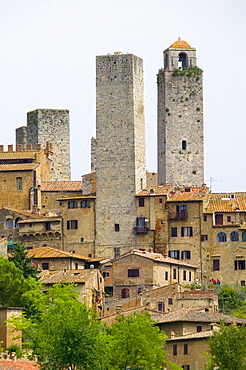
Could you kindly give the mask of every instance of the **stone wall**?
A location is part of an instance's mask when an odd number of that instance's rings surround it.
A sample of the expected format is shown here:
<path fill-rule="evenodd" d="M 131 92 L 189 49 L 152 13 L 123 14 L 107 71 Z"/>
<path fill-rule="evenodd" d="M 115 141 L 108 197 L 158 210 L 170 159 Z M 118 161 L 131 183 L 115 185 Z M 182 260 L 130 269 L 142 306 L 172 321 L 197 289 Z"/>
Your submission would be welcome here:
<path fill-rule="evenodd" d="M 131 54 L 114 53 L 116 54 L 97 57 L 96 78 L 96 141 L 97 180 L 96 227 L 96 253 L 101 256 L 114 257 L 114 248 L 119 248 L 121 254 L 135 246 L 136 238 L 133 230 L 136 214 L 135 193 L 146 185 L 145 155 L 144 95 L 143 74 L 143 60 Z"/>
<path fill-rule="evenodd" d="M 34 148 L 36 144 L 40 144 L 42 148 L 45 147 L 47 142 L 52 143 L 53 158 L 51 168 L 51 181 L 63 181 L 70 180 L 70 139 L 69 116 L 69 110 L 43 109 L 38 109 L 27 113 L 27 144 L 31 144 Z"/>

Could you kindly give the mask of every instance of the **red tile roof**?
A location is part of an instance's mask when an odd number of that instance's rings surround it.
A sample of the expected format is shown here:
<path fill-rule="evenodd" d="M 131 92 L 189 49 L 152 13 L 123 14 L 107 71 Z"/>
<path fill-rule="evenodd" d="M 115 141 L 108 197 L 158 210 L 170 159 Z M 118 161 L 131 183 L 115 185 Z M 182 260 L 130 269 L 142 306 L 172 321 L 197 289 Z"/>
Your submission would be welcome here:
<path fill-rule="evenodd" d="M 113 261 L 115 261 L 133 254 L 145 258 L 150 259 L 156 262 L 161 262 L 165 263 L 172 264 L 189 267 L 198 269 L 197 268 L 197 266 L 192 265 L 176 259 L 164 256 L 162 254 L 149 252 L 145 251 L 136 250 L 132 250 L 128 252 L 127 252 L 124 254 L 123 254 L 118 258 Z"/>
<path fill-rule="evenodd" d="M 246 193 L 210 193 L 209 195 L 209 199 L 208 203 L 204 205 L 204 213 L 229 212 L 236 212 L 234 211 L 245 212 L 246 210 Z"/>
<path fill-rule="evenodd" d="M 170 192 L 168 197 L 167 202 L 175 202 L 194 201 L 202 201 L 206 192 L 207 188 L 198 187 L 194 188 L 190 188 L 190 189 L 189 193 L 188 191 L 186 192 L 184 188 L 180 193 L 180 189 L 178 192 L 174 190 L 173 192 Z"/>
<path fill-rule="evenodd" d="M 172 185 L 156 185 L 154 186 L 149 186 L 143 189 L 138 193 L 137 192 L 136 196 L 141 196 L 158 195 L 156 196 L 166 195 L 168 194 L 172 187 Z"/>
<path fill-rule="evenodd" d="M 46 271 L 48 270 L 43 271 L 38 275 L 40 279 L 40 280 L 43 284 L 47 284 L 68 283 L 85 283 L 91 275 L 95 274 L 95 270 L 85 269 L 78 270 L 72 269 L 74 270 L 60 271 L 62 270 L 56 271 Z"/>
<path fill-rule="evenodd" d="M 41 191 L 55 191 L 53 192 L 60 191 L 82 191 L 82 181 L 51 181 L 49 182 L 43 182 L 41 185 Z"/>
<path fill-rule="evenodd" d="M 158 317 L 157 322 L 160 323 L 164 323 L 181 321 L 196 322 L 201 322 L 218 323 L 222 320 L 228 323 L 242 324 L 246 324 L 246 319 L 243 319 L 229 315 L 227 315 L 220 313 L 208 312 L 204 312 L 204 308 L 198 307 L 187 307 L 189 308 L 184 308 L 166 313 L 164 313 Z"/>
<path fill-rule="evenodd" d="M 0 152 L 0 160 L 13 160 L 18 159 L 16 160 L 23 159 L 36 159 L 36 154 L 42 151 L 43 150 L 31 150 L 29 151 L 15 151 L 9 152 L 11 151 L 5 152 Z"/>
<path fill-rule="evenodd" d="M 36 370 L 40 369 L 40 365 L 33 361 L 23 360 L 18 360 L 14 362 L 15 361 L 9 360 L 0 360 L 0 370 L 17 370 L 15 369 L 24 370 Z"/>
<path fill-rule="evenodd" d="M 41 248 L 37 248 L 29 250 L 28 251 L 28 257 L 32 257 L 36 259 L 51 258 L 68 258 L 72 257 L 76 259 L 79 259 L 84 260 L 90 262 L 99 262 L 103 260 L 105 260 L 105 258 L 92 258 L 84 256 L 74 253 L 49 247 L 39 247 Z"/>

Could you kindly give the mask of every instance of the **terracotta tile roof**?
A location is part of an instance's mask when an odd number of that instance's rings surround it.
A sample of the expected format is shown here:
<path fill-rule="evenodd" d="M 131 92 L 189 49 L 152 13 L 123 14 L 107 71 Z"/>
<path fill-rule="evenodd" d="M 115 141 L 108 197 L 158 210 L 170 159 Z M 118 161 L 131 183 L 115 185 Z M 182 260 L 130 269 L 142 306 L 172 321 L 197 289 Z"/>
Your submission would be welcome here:
<path fill-rule="evenodd" d="M 36 169 L 39 165 L 39 163 L 21 163 L 19 164 L 0 164 L 0 170 L 1 172 L 10 171 L 30 171 Z"/>
<path fill-rule="evenodd" d="M 184 189 L 180 192 L 174 191 L 169 193 L 168 197 L 167 202 L 175 202 L 194 201 L 202 201 L 203 199 L 207 188 L 198 187 L 196 188 L 190 188 L 191 191 L 189 192 L 185 192 Z"/>
<path fill-rule="evenodd" d="M 52 181 L 48 182 L 43 182 L 41 185 L 41 191 L 82 191 L 82 181 Z"/>
<path fill-rule="evenodd" d="M 161 254 L 157 253 L 153 253 L 145 251 L 135 250 L 133 250 L 123 254 L 118 258 L 113 261 L 115 261 L 133 254 L 145 258 L 150 259 L 157 262 L 161 262 L 165 263 L 178 265 L 181 266 L 185 266 L 198 269 L 197 268 L 197 266 L 192 265 L 173 258 L 168 257 L 164 256 Z"/>
<path fill-rule="evenodd" d="M 88 262 L 98 262 L 102 261 L 107 260 L 107 259 L 103 257 L 93 258 L 74 253 L 70 253 L 70 252 L 50 247 L 39 247 L 41 248 L 36 248 L 29 250 L 28 251 L 28 256 L 30 257 L 43 259 L 44 258 L 65 258 L 72 257 L 78 259 L 84 260 Z"/>
<path fill-rule="evenodd" d="M 74 270 L 60 271 L 46 271 L 48 270 L 43 271 L 38 275 L 40 279 L 40 281 L 44 284 L 50 284 L 63 283 L 61 282 L 68 283 L 85 283 L 95 272 L 95 270 L 85 269 L 78 270 L 72 269 Z"/>
<path fill-rule="evenodd" d="M 160 323 L 176 322 L 178 321 L 199 322 L 220 323 L 221 319 L 227 323 L 246 324 L 246 319 L 243 319 L 228 315 L 220 313 L 214 313 L 201 311 L 205 308 L 197 307 L 190 307 L 188 308 L 183 308 L 178 310 L 165 313 L 158 317 L 157 322 Z"/>
<path fill-rule="evenodd" d="M 181 336 L 174 336 L 171 338 L 166 339 L 167 342 L 178 340 L 185 340 L 194 339 L 207 338 L 213 336 L 213 331 L 211 330 L 206 330 L 208 331 L 203 331 L 195 333 L 188 334 Z"/>
<path fill-rule="evenodd" d="M 32 257 L 36 259 L 51 258 L 66 258 L 71 257 L 88 261 L 92 261 L 92 258 L 73 253 L 70 253 L 70 252 L 57 249 L 49 247 L 39 247 L 41 248 L 37 248 L 29 250 L 28 251 L 28 257 Z M 93 259 L 96 260 L 98 259 Z"/>
<path fill-rule="evenodd" d="M 155 196 L 167 195 L 170 191 L 172 187 L 172 185 L 157 185 L 155 186 L 149 186 L 144 189 L 143 189 L 138 193 L 136 194 L 137 198 L 138 196 L 142 196 L 157 195 Z"/>
<path fill-rule="evenodd" d="M 204 205 L 204 213 L 229 212 L 236 212 L 234 211 L 245 212 L 246 210 L 246 192 L 244 193 L 210 193 L 208 203 Z"/>
<path fill-rule="evenodd" d="M 24 370 L 36 370 L 40 369 L 40 365 L 34 362 L 35 361 L 22 360 L 18 360 L 15 362 L 11 360 L 0 360 L 0 370 L 17 370 L 15 369 Z"/>
<path fill-rule="evenodd" d="M 45 217 L 41 215 L 39 215 L 38 219 L 32 219 L 34 220 L 27 219 L 23 219 L 20 221 L 18 222 L 21 224 L 29 223 L 32 222 L 30 223 L 46 222 L 59 221 L 61 220 L 61 216 L 49 216 Z"/>
<path fill-rule="evenodd" d="M 4 209 L 14 212 L 21 214 L 21 215 L 30 217 L 30 219 L 35 218 L 33 219 L 38 219 L 43 218 L 43 215 L 33 213 L 33 211 L 29 210 L 21 210 L 8 207 L 4 207 Z"/>
<path fill-rule="evenodd" d="M 4 152 L 0 152 L 0 160 L 4 160 L 27 159 L 34 159 L 36 158 L 36 154 L 42 151 L 43 150 L 32 150 L 28 151 L 22 151 Z"/>

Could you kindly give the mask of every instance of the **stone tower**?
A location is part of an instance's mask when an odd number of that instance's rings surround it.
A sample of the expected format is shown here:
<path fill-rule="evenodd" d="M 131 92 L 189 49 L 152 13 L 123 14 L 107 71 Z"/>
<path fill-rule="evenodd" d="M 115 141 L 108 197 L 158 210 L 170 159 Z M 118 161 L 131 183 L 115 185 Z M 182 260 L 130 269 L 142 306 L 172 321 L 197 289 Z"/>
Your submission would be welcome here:
<path fill-rule="evenodd" d="M 111 55 L 99 56 L 96 59 L 96 165 L 97 187 L 96 214 L 96 255 L 111 257 L 116 257 L 134 247 L 136 239 L 133 229 L 136 221 L 136 205 L 135 194 L 143 188 L 146 184 L 145 132 L 144 107 L 144 92 L 143 63 L 142 59 L 134 55 L 117 52 Z"/>
<path fill-rule="evenodd" d="M 201 186 L 204 181 L 204 160 L 203 127 L 203 77 L 202 70 L 197 67 L 196 60 L 196 49 L 192 47 L 180 38 L 164 51 L 164 69 L 160 70 L 157 76 L 158 92 L 158 168 L 159 184 L 172 184 L 180 186 Z"/>
<path fill-rule="evenodd" d="M 70 144 L 69 121 L 69 110 L 45 109 L 38 109 L 27 113 L 27 132 L 26 143 L 31 144 L 34 149 L 36 144 L 40 144 L 41 148 L 45 148 L 47 142 L 52 143 L 52 152 L 53 152 L 51 168 L 51 181 L 70 181 Z"/>

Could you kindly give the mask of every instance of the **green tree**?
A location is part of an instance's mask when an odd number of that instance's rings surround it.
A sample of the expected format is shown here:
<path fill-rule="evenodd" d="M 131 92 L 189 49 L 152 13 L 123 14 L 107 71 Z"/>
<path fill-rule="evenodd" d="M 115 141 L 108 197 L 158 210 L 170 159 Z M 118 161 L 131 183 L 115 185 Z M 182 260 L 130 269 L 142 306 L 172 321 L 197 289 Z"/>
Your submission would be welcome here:
<path fill-rule="evenodd" d="M 23 272 L 24 278 L 32 277 L 37 279 L 37 275 L 38 271 L 36 267 L 32 265 L 32 257 L 28 257 L 27 247 L 24 244 L 20 243 L 14 243 L 14 248 L 10 255 L 8 259 L 13 262 L 14 262 L 15 266 L 21 270 Z"/>
<path fill-rule="evenodd" d="M 210 345 L 209 353 L 210 361 L 206 368 L 208 370 L 212 370 L 215 368 L 219 370 L 246 370 L 246 330 L 245 326 L 241 326 L 243 327 L 233 325 L 229 326 L 222 324 L 219 331 L 214 331 L 212 336 L 209 340 L 209 347 Z"/>
<path fill-rule="evenodd" d="M 111 369 L 129 369 L 133 370 L 141 368 L 142 370 L 155 369 L 162 369 L 165 361 L 164 341 L 166 337 L 165 333 L 160 332 L 159 328 L 153 325 L 154 323 L 148 314 L 138 314 L 136 313 L 132 316 L 120 316 L 117 322 L 108 330 L 111 336 L 110 349 L 110 357 Z"/>
<path fill-rule="evenodd" d="M 216 289 L 218 293 L 220 311 L 227 314 L 236 314 L 236 313 L 244 310 L 245 308 L 245 304 L 246 292 L 245 288 L 244 288 L 237 286 L 234 287 L 226 285 L 222 285 L 224 286 L 220 286 Z"/>
<path fill-rule="evenodd" d="M 37 313 L 28 317 L 25 314 L 20 321 L 19 317 L 12 320 L 12 326 L 23 331 L 23 334 L 29 348 L 33 349 L 38 356 L 41 368 L 47 370 L 82 369 L 84 370 L 105 369 L 106 361 L 107 336 L 101 325 L 96 318 L 94 313 L 83 304 L 77 301 L 78 295 L 73 286 L 56 285 L 48 291 L 46 295 L 40 296 L 40 301 L 38 293 L 33 300 L 33 307 Z M 32 295 L 31 290 L 26 296 Z"/>
<path fill-rule="evenodd" d="M 21 270 L 16 267 L 14 263 L 9 261 L 1 256 L 0 257 L 0 304 L 4 306 L 23 306 L 25 303 L 25 298 L 23 298 L 23 294 L 29 290 L 30 290 L 30 285 L 32 285 L 32 278 L 25 279 Z"/>

